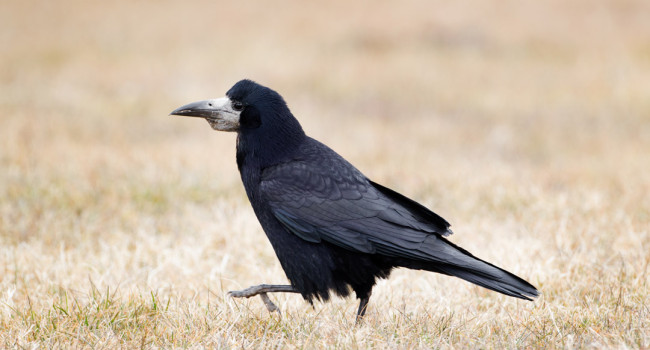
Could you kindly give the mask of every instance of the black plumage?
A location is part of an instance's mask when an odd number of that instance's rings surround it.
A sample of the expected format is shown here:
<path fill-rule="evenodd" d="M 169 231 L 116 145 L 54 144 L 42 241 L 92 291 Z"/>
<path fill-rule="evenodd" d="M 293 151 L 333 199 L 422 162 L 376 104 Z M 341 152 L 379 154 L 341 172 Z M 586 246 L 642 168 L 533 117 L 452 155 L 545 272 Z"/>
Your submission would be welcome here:
<path fill-rule="evenodd" d="M 270 310 L 275 307 L 264 293 L 273 291 L 298 292 L 311 303 L 314 299 L 328 300 L 332 292 L 346 297 L 352 290 L 361 301 L 357 317 L 363 316 L 371 291 L 378 278 L 386 278 L 395 267 L 426 270 L 458 277 L 486 288 L 511 296 L 528 300 L 538 295 L 536 288 L 517 276 L 475 257 L 446 239 L 451 233 L 448 222 L 420 204 L 392 190 L 371 181 L 342 157 L 325 145 L 307 136 L 279 94 L 250 80 L 241 80 L 228 91 L 225 98 L 195 102 L 175 110 L 172 114 L 206 118 L 214 129 L 237 132 L 236 158 L 241 177 L 249 200 L 292 286 L 260 285 L 244 291 L 234 292 L 234 296 L 250 296 L 261 294 Z"/>

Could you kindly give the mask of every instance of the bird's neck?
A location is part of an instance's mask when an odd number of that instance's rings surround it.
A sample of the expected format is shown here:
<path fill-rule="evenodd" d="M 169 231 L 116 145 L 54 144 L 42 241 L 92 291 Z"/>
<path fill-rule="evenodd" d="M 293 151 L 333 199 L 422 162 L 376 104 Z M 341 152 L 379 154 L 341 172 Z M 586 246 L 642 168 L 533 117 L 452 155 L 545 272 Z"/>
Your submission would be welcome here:
<path fill-rule="evenodd" d="M 237 162 L 240 172 L 244 171 L 244 168 L 255 169 L 259 171 L 267 167 L 288 161 L 299 147 L 307 138 L 303 130 L 294 128 L 290 130 L 280 130 L 276 133 L 261 132 L 259 133 L 249 133 L 239 132 L 237 139 Z"/>

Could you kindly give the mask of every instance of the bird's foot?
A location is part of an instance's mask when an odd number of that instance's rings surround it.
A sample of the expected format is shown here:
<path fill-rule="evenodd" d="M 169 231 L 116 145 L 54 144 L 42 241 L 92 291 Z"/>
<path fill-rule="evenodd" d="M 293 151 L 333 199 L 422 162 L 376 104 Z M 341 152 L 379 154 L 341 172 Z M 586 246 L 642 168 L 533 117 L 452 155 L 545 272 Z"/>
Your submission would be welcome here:
<path fill-rule="evenodd" d="M 280 310 L 271 300 L 266 293 L 273 292 L 284 292 L 299 293 L 290 285 L 272 285 L 262 284 L 260 285 L 252 286 L 240 291 L 230 291 L 229 294 L 232 297 L 236 298 L 240 298 L 244 297 L 249 298 L 259 294 L 266 307 L 269 312 L 277 311 L 280 315 L 281 314 Z"/>
<path fill-rule="evenodd" d="M 266 307 L 269 312 L 271 313 L 275 311 L 277 311 L 281 316 L 281 311 L 271 300 L 268 296 L 267 293 L 260 293 L 260 296 Z"/>

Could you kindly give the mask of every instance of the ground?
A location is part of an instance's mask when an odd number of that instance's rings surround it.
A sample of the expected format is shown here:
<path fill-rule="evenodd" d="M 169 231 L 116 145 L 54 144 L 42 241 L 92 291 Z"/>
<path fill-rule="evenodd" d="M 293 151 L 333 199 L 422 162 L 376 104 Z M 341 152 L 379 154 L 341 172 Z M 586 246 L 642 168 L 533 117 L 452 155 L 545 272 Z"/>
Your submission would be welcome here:
<path fill-rule="evenodd" d="M 93 2 L 67 0 L 56 2 L 16 1 L 4 3 L 0 21 L 0 348 L 62 347 L 475 348 L 650 348 L 650 293 L 648 272 L 650 245 L 650 7 L 647 1 L 477 1 L 329 2 L 320 5 L 292 0 L 235 4 L 206 1 L 125 1 Z M 543 295 L 532 303 L 509 298 L 456 279 L 424 272 L 399 270 L 376 286 L 365 321 L 355 327 L 356 299 L 338 299 L 312 307 L 296 295 L 272 295 L 283 314 L 268 314 L 260 299 L 232 300 L 226 291 L 260 283 L 286 283 L 285 277 L 245 197 L 234 160 L 235 135 L 215 132 L 202 120 L 167 116 L 177 106 L 196 100 L 219 97 L 240 78 L 250 78 L 280 91 L 308 134 L 333 147 L 372 179 L 421 202 L 452 222 L 452 240 L 480 257 L 520 275 L 538 287 Z"/>

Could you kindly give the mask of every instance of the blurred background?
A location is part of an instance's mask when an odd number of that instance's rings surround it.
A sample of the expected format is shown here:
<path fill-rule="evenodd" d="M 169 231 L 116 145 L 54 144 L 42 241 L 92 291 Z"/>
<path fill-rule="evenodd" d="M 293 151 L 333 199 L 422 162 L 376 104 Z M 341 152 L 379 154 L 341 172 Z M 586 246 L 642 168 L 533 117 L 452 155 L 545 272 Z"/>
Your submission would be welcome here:
<path fill-rule="evenodd" d="M 565 311 L 585 300 L 600 300 L 624 285 L 633 317 L 646 317 L 649 310 L 635 307 L 647 301 L 650 208 L 650 2 L 639 0 L 595 1 L 345 1 L 309 2 L 289 0 L 229 2 L 207 1 L 28 1 L 3 1 L 0 13 L 0 286 L 7 318 L 26 308 L 29 295 L 44 314 L 64 292 L 86 292 L 91 284 L 147 294 L 150 289 L 171 295 L 208 295 L 208 289 L 226 290 L 260 282 L 281 282 L 285 278 L 247 203 L 234 160 L 235 135 L 214 132 L 201 120 L 167 116 L 177 106 L 197 100 L 220 97 L 238 80 L 248 77 L 281 93 L 309 135 L 331 146 L 374 180 L 419 200 L 452 222 L 455 242 L 541 286 L 549 302 L 564 299 Z M 435 279 L 435 285 L 459 286 L 464 284 Z M 455 298 L 455 294 L 439 288 L 440 298 Z M 394 277 L 401 287 L 411 271 Z M 647 322 L 634 329 L 648 331 Z M 309 308 L 296 300 L 295 308 Z M 567 310 L 567 325 L 574 316 Z"/>

